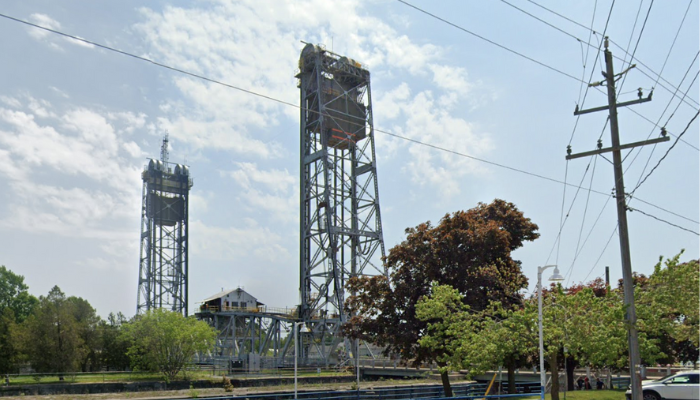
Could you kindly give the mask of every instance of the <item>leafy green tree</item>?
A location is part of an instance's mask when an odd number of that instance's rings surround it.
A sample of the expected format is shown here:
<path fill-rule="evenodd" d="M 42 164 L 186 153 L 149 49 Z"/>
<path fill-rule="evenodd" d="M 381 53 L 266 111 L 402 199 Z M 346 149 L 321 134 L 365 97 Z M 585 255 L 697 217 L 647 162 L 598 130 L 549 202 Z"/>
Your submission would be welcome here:
<path fill-rule="evenodd" d="M 406 230 L 407 237 L 404 241 L 391 249 L 385 261 L 390 276 L 354 277 L 348 280 L 347 289 L 351 295 L 345 303 L 351 317 L 343 329 L 346 335 L 383 346 L 386 354 L 397 354 L 403 359 L 419 363 L 423 361 L 436 361 L 441 368 L 441 376 L 446 395 L 452 395 L 443 349 L 418 345 L 425 333 L 428 322 L 419 320 L 416 315 L 416 303 L 425 296 L 429 296 L 432 283 L 451 286 L 463 296 L 463 303 L 478 312 L 486 308 L 490 301 L 500 301 L 505 307 L 522 302 L 518 291 L 527 286 L 527 278 L 523 275 L 519 261 L 511 259 L 511 252 L 521 247 L 525 241 L 532 241 L 538 237 L 537 226 L 527 218 L 511 203 L 496 199 L 490 204 L 481 203 L 475 208 L 446 215 L 436 227 L 427 222 Z"/>
<path fill-rule="evenodd" d="M 130 366 L 130 360 L 128 354 L 129 343 L 121 333 L 121 329 L 127 322 L 126 317 L 120 312 L 116 314 L 110 313 L 106 321 L 100 321 L 99 329 L 102 345 L 101 360 L 101 364 L 109 369 L 124 371 Z"/>
<path fill-rule="evenodd" d="M 5 374 L 16 371 L 16 364 L 22 357 L 19 346 L 15 342 L 14 338 L 16 335 L 17 325 L 25 320 L 29 315 L 37 303 L 37 299 L 28 293 L 28 288 L 24 281 L 24 277 L 16 274 L 11 271 L 4 266 L 0 266 L 0 373 Z"/>
<path fill-rule="evenodd" d="M 102 351 L 102 341 L 98 329 L 101 319 L 97 314 L 94 308 L 90 305 L 88 301 L 78 297 L 70 296 L 67 300 L 67 306 L 71 311 L 78 328 L 78 333 L 83 345 L 83 357 L 80 361 L 80 367 L 81 371 L 86 372 L 93 371 L 101 367 L 101 360 L 100 355 Z"/>
<path fill-rule="evenodd" d="M 15 372 L 15 366 L 20 356 L 19 352 L 13 338 L 13 331 L 17 330 L 17 325 L 15 321 L 15 315 L 11 308 L 7 307 L 0 311 L 0 374 L 6 374 Z"/>
<path fill-rule="evenodd" d="M 11 271 L 4 266 L 0 266 L 0 311 L 8 308 L 12 310 L 15 318 L 15 322 L 20 323 L 26 319 L 31 313 L 34 307 L 37 303 L 37 299 L 28 292 L 28 287 L 24 282 L 24 277 L 16 274 Z"/>
<path fill-rule="evenodd" d="M 667 355 L 664 362 L 689 361 L 696 361 L 698 357 L 698 349 L 700 340 L 698 298 L 700 298 L 700 281 L 699 260 L 693 260 L 683 263 L 679 262 L 682 252 L 673 257 L 664 261 L 661 257 L 645 286 L 635 287 L 635 294 L 643 320 L 639 330 L 645 331 L 648 335 L 658 338 Z"/>
<path fill-rule="evenodd" d="M 628 352 L 627 327 L 625 323 L 625 309 L 622 292 L 617 290 L 604 293 L 595 289 L 595 285 L 590 285 L 572 294 L 566 296 L 560 286 L 544 298 L 543 314 L 545 346 L 550 367 L 553 371 L 559 367 L 557 358 L 562 354 L 584 365 L 600 368 L 606 367 L 621 369 L 628 365 Z M 659 341 L 642 328 L 639 332 L 639 346 L 642 359 L 652 362 L 664 354 L 658 346 Z M 641 312 L 638 316 L 638 325 L 643 327 L 649 322 Z M 553 385 L 558 388 L 558 375 L 553 373 Z M 536 310 L 535 299 L 533 299 L 531 309 Z M 567 349 L 566 353 L 563 352 L 563 347 Z M 554 392 L 552 399 L 556 400 Z"/>
<path fill-rule="evenodd" d="M 428 323 L 426 334 L 419 341 L 420 347 L 426 347 L 439 354 L 438 360 L 443 366 L 440 371 L 467 370 L 470 377 L 505 365 L 508 369 L 509 393 L 516 393 L 515 382 L 515 366 L 524 363 L 535 350 L 534 344 L 528 336 L 532 336 L 531 327 L 524 319 L 524 314 L 510 309 L 506 309 L 496 302 L 480 312 L 473 311 L 463 303 L 463 296 L 456 290 L 448 286 L 434 285 L 430 296 L 422 298 L 416 305 L 417 318 Z"/>
<path fill-rule="evenodd" d="M 54 286 L 46 296 L 40 296 L 38 304 L 33 313 L 22 323 L 18 337 L 32 367 L 38 372 L 53 372 L 62 373 L 76 371 L 79 367 L 86 353 L 83 340 L 80 335 L 80 327 L 74 315 L 73 306 L 58 286 Z"/>
<path fill-rule="evenodd" d="M 123 333 L 130 344 L 128 352 L 132 365 L 135 369 L 145 370 L 162 373 L 167 381 L 173 380 L 177 375 L 192 359 L 197 352 L 202 352 L 210 349 L 216 337 L 216 331 L 204 321 L 199 321 L 192 317 L 186 318 L 179 313 L 160 309 L 156 309 L 145 314 L 136 316 L 131 323 L 122 326 Z"/>

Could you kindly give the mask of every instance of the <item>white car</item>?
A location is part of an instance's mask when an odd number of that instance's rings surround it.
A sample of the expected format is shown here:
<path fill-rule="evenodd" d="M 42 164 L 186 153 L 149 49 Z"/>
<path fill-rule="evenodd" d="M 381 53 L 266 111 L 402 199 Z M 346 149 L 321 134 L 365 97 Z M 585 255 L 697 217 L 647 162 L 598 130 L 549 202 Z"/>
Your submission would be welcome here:
<path fill-rule="evenodd" d="M 695 371 L 686 371 L 677 373 L 657 380 L 643 381 L 642 386 L 643 400 L 696 400 L 700 399 L 700 371 Z M 631 400 L 631 390 L 627 390 L 626 395 L 627 400 Z"/>

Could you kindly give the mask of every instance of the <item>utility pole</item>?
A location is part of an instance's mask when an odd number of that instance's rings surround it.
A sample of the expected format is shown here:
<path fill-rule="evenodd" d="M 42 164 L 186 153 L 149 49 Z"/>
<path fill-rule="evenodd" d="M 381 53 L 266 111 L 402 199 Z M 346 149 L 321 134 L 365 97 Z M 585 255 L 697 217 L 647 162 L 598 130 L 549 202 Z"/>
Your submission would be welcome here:
<path fill-rule="evenodd" d="M 612 147 L 608 148 L 602 148 L 602 144 L 598 142 L 598 150 L 591 151 L 572 155 L 569 147 L 567 151 L 566 160 L 609 152 L 613 152 L 613 161 L 615 184 L 615 197 L 616 197 L 623 278 L 624 300 L 626 308 L 625 322 L 628 328 L 629 360 L 632 396 L 630 400 L 642 400 L 641 377 L 635 372 L 640 363 L 636 313 L 634 302 L 634 292 L 629 241 L 623 174 L 621 150 L 670 140 L 662 129 L 662 137 L 654 139 L 624 145 L 620 145 L 617 112 L 617 108 L 651 101 L 652 93 L 646 98 L 642 98 L 641 88 L 638 93 L 638 100 L 621 103 L 616 103 L 616 92 L 615 83 L 617 79 L 636 66 L 634 64 L 618 75 L 614 75 L 612 54 L 608 49 L 608 38 L 605 37 L 605 56 L 606 70 L 604 74 L 608 97 L 608 105 L 586 110 L 579 110 L 577 105 L 574 115 L 579 115 L 596 111 L 609 110 Z M 594 86 L 602 85 L 603 82 L 588 84 Z"/>

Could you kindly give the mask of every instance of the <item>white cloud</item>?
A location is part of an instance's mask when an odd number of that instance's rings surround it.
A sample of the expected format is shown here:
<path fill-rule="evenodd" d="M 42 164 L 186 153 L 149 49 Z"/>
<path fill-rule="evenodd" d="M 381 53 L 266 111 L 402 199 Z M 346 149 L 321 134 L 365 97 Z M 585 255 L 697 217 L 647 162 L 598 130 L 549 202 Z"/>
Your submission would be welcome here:
<path fill-rule="evenodd" d="M 374 16 L 357 2 L 314 0 L 303 4 L 293 1 L 251 1 L 234 2 L 220 1 L 208 2 L 206 8 L 193 7 L 189 8 L 165 7 L 161 13 L 142 7 L 143 21 L 134 27 L 143 36 L 148 47 L 149 58 L 293 104 L 298 104 L 298 93 L 293 76 L 301 48 L 300 39 L 329 44 L 333 38 L 344 38 L 338 41 L 338 50 L 377 70 L 398 68 L 415 75 L 434 75 L 437 81 L 463 94 L 469 88 L 464 69 L 439 65 L 442 48 L 431 44 L 417 44 Z M 280 157 L 277 128 L 281 114 L 297 121 L 298 109 L 233 89 L 187 77 L 175 77 L 175 83 L 187 100 L 181 104 L 169 101 L 160 108 L 170 115 L 162 123 L 178 139 L 198 148 L 228 149 L 237 153 L 266 158 Z M 458 79 L 453 86 L 447 85 L 450 78 Z M 251 136 L 253 128 L 264 135 Z"/>
<path fill-rule="evenodd" d="M 461 96 L 465 96 L 469 94 L 473 86 L 467 79 L 468 74 L 464 68 L 445 65 L 429 64 L 429 68 L 433 73 L 433 82 L 439 87 L 447 91 L 451 91 L 455 92 Z"/>
<path fill-rule="evenodd" d="M 79 39 L 76 39 L 67 37 L 64 39 L 71 43 L 82 47 L 88 48 L 92 48 L 96 47 L 94 45 L 83 40 L 77 40 L 80 39 L 85 39 L 78 36 L 74 36 Z"/>
<path fill-rule="evenodd" d="M 38 184 L 27 181 L 17 181 L 10 184 L 16 202 L 9 205 L 9 217 L 3 220 L 1 224 L 5 227 L 25 231 L 50 233 L 70 237 L 111 239 L 122 238 L 127 234 L 122 230 L 110 228 L 107 221 L 114 223 L 138 215 L 138 205 L 135 205 L 134 198 L 127 195 L 114 195 L 98 190 L 92 190 L 80 188 L 62 188 L 54 186 Z"/>
<path fill-rule="evenodd" d="M 37 116 L 41 118 L 54 118 L 57 116 L 52 112 L 50 110 L 51 106 L 49 102 L 45 100 L 39 100 L 29 97 L 29 101 L 28 108 Z"/>
<path fill-rule="evenodd" d="M 297 180 L 286 170 L 277 170 L 273 169 L 265 171 L 259 170 L 256 164 L 251 163 L 237 162 L 238 169 L 228 173 L 234 180 L 244 188 L 249 189 L 255 184 L 261 184 L 265 186 L 270 190 L 274 192 L 287 192 L 296 184 Z"/>
<path fill-rule="evenodd" d="M 106 118 L 111 121 L 115 121 L 123 123 L 125 125 L 123 131 L 124 132 L 130 134 L 147 128 L 146 127 L 147 115 L 143 113 L 123 112 L 110 112 L 106 114 Z"/>
<path fill-rule="evenodd" d="M 66 36 L 60 36 L 57 34 L 44 29 L 34 27 L 30 27 L 28 30 L 29 35 L 36 40 L 47 43 L 53 50 L 64 51 L 64 49 L 60 46 L 59 41 L 66 42 L 86 48 L 94 48 L 95 46 L 89 43 Z M 35 13 L 30 15 L 29 20 L 35 24 L 42 27 L 57 31 L 61 31 L 61 23 L 45 14 Z"/>
<path fill-rule="evenodd" d="M 20 169 L 46 167 L 65 174 L 88 177 L 118 189 L 128 191 L 139 181 L 138 166 L 128 163 L 121 159 L 119 151 L 121 141 L 116 134 L 113 126 L 101 115 L 91 110 L 77 108 L 57 117 L 52 113 L 45 114 L 42 110 L 35 109 L 46 117 L 56 117 L 52 124 L 40 124 L 36 121 L 35 114 L 0 107 L 0 124 L 7 126 L 0 139 L 0 143 L 8 149 L 12 155 L 10 161 L 21 165 Z"/>
<path fill-rule="evenodd" d="M 276 262 L 290 258 L 290 254 L 284 246 L 286 242 L 279 234 L 266 227 L 259 226 L 253 219 L 246 219 L 240 227 L 230 227 L 226 228 L 207 225 L 199 220 L 191 221 L 189 229 L 193 254 L 203 256 L 208 259 L 215 260 L 225 260 L 234 263 L 252 255 L 261 260 L 271 262 Z"/>
<path fill-rule="evenodd" d="M 130 142 L 125 142 L 121 144 L 122 147 L 131 157 L 136 158 L 143 158 L 146 156 L 146 152 L 145 152 L 141 149 L 139 145 L 132 141 L 128 141 Z"/>
<path fill-rule="evenodd" d="M 473 155 L 483 154 L 492 147 L 487 135 L 479 132 L 461 116 L 464 112 L 457 104 L 478 105 L 474 82 L 470 81 L 466 69 L 441 62 L 445 48 L 428 43 L 417 43 L 375 16 L 359 2 L 314 0 L 301 4 L 295 1 L 250 0 L 233 3 L 222 1 L 207 2 L 206 7 L 193 6 L 188 8 L 167 6 L 160 13 L 144 7 L 140 11 L 144 20 L 135 26 L 146 42 L 149 58 L 293 104 L 298 104 L 298 90 L 295 86 L 293 76 L 301 48 L 300 39 L 328 45 L 333 42 L 336 51 L 357 59 L 375 73 L 398 71 L 433 80 L 435 91 L 423 91 L 411 98 L 411 85 L 403 83 L 384 95 L 375 93 L 377 115 L 395 122 L 392 131 L 405 134 L 409 137 Z M 212 148 L 229 150 L 254 160 L 284 157 L 279 138 L 279 119 L 283 115 L 296 122 L 298 118 L 298 109 L 233 89 L 188 77 L 177 76 L 174 81 L 185 100 L 179 102 L 168 101 L 160 107 L 168 116 L 159 124 L 180 141 L 198 149 Z M 421 154 L 405 167 L 416 183 L 436 185 L 443 193 L 453 195 L 459 192 L 458 178 L 476 171 L 477 167 L 468 159 L 446 154 L 436 154 L 426 148 L 416 148 L 397 139 L 383 139 L 385 156 L 405 147 Z M 253 177 L 245 164 L 239 164 L 239 170 L 231 176 L 251 194 L 266 198 L 260 186 L 252 186 L 248 180 L 264 185 L 264 176 Z M 269 204 L 277 213 L 288 207 L 292 196 L 273 194 Z"/>
<path fill-rule="evenodd" d="M 225 176 L 230 176 L 244 190 L 238 198 L 239 202 L 246 205 L 251 210 L 263 210 L 265 214 L 269 215 L 273 221 L 290 222 L 298 221 L 298 180 L 286 170 L 278 170 L 274 169 L 264 170 L 259 169 L 255 163 L 236 163 L 237 170 L 223 172 Z"/>
<path fill-rule="evenodd" d="M 52 86 L 49 86 L 49 90 L 50 89 L 61 97 L 67 99 L 71 97 L 65 92 L 56 87 Z"/>
<path fill-rule="evenodd" d="M 391 129 L 393 133 L 424 143 L 435 145 L 453 152 L 474 156 L 479 156 L 491 150 L 493 145 L 489 135 L 476 129 L 474 125 L 461 118 L 453 116 L 451 112 L 457 105 L 455 99 L 460 98 L 459 92 L 451 92 L 437 97 L 430 91 L 423 91 L 412 97 L 407 83 L 402 83 L 377 101 L 379 112 L 388 113 L 393 120 L 397 121 Z M 438 188 L 444 197 L 449 198 L 460 193 L 460 179 L 468 174 L 485 173 L 485 167 L 466 157 L 398 139 L 383 139 L 379 143 L 382 147 L 381 152 L 385 154 L 397 154 L 399 148 L 408 148 L 409 160 L 403 167 L 404 171 L 410 175 L 413 182 L 422 185 L 428 185 Z"/>
<path fill-rule="evenodd" d="M 127 221 L 138 219 L 140 199 L 140 167 L 132 160 L 143 155 L 138 145 L 122 137 L 130 128 L 129 123 L 144 124 L 136 119 L 123 118 L 116 120 L 109 120 L 97 112 L 83 108 L 72 108 L 63 113 L 56 111 L 48 101 L 25 96 L 25 104 L 19 101 L 7 101 L 13 108 L 0 107 L 0 178 L 6 180 L 6 188 L 11 194 L 11 203 L 6 204 L 7 216 L 2 222 L 2 226 L 19 230 L 50 233 L 70 237 L 116 239 L 123 234 L 119 227 Z"/>
<path fill-rule="evenodd" d="M 0 95 L 0 101 L 1 101 L 8 106 L 15 108 L 19 108 L 23 105 L 22 104 L 18 99 L 11 97 L 3 95 Z"/>
<path fill-rule="evenodd" d="M 30 15 L 29 20 L 37 25 L 50 29 L 57 30 L 61 28 L 61 24 L 49 16 L 45 14 L 36 13 Z M 34 38 L 38 40 L 43 40 L 53 34 L 46 30 L 33 27 L 29 28 L 29 29 L 29 35 Z"/>

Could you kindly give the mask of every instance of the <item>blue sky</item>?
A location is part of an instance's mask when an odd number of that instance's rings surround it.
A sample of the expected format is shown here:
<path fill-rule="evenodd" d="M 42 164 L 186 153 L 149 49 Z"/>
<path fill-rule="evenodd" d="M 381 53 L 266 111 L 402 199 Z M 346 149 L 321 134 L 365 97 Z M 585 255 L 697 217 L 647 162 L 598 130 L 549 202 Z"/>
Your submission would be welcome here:
<path fill-rule="evenodd" d="M 304 41 L 319 44 L 361 62 L 371 71 L 380 199 L 386 249 L 402 241 L 405 228 L 498 198 L 513 202 L 540 227 L 541 238 L 514 253 L 534 290 L 537 265 L 557 263 L 571 284 L 603 276 L 607 265 L 615 282 L 621 275 L 615 205 L 606 195 L 613 187 L 612 165 L 601 157 L 565 161 L 568 143 L 575 153 L 594 149 L 599 136 L 610 147 L 605 112 L 573 117 L 576 104 L 586 108 L 607 104 L 606 94 L 579 82 L 601 80 L 602 55 L 595 61 L 612 2 L 502 1 L 408 1 L 414 5 L 519 54 L 504 49 L 397 1 L 212 1 L 176 1 L 64 2 L 42 1 L 5 2 L 0 13 L 83 38 L 289 103 L 299 104 L 294 71 Z M 170 161 L 189 164 L 194 182 L 190 212 L 190 310 L 202 299 L 224 288 L 243 287 L 268 306 L 283 307 L 298 303 L 299 109 L 198 79 L 0 17 L 2 62 L 0 73 L 0 263 L 25 277 L 32 293 L 40 296 L 57 284 L 68 294 L 86 298 L 103 315 L 119 310 L 129 316 L 135 312 L 138 269 L 142 170 L 147 158 L 158 157 L 164 131 L 170 132 Z M 663 124 L 672 135 L 671 142 L 625 152 L 625 183 L 629 193 L 662 157 L 698 111 L 698 1 L 655 2 L 646 18 L 652 0 L 614 2 L 606 34 L 612 38 L 616 72 L 627 66 L 632 51 L 638 66 L 618 82 L 620 101 L 636 99 L 636 88 L 655 89 L 652 102 L 620 110 L 621 142 L 626 143 L 657 136 Z M 649 275 L 659 256 L 672 256 L 686 248 L 684 259 L 698 258 L 698 235 L 665 222 L 698 232 L 698 124 L 696 120 L 649 178 L 635 191 L 629 220 L 633 270 Z M 464 157 L 388 135 L 384 131 L 480 159 Z M 523 10 L 555 26 L 558 30 L 528 15 Z"/>

